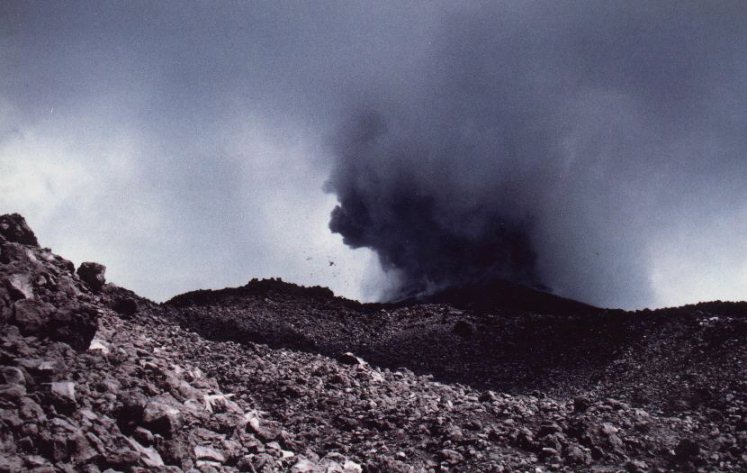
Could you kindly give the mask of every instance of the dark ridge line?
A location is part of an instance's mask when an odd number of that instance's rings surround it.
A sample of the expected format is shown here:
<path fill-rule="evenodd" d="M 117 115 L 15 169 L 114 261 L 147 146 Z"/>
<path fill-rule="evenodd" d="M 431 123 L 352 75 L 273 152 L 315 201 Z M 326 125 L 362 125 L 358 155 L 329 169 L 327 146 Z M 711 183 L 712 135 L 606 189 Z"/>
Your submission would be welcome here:
<path fill-rule="evenodd" d="M 328 288 L 320 286 L 304 286 L 284 281 L 280 278 L 258 279 L 254 278 L 243 286 L 218 289 L 202 289 L 186 292 L 173 297 L 162 304 L 175 307 L 204 306 L 229 299 L 251 296 L 264 296 L 277 295 L 306 298 L 318 302 L 334 302 L 344 307 L 364 312 L 368 312 L 427 304 L 440 304 L 449 305 L 455 308 L 481 313 L 499 310 L 515 310 L 527 312 L 562 315 L 592 314 L 606 312 L 626 312 L 621 309 L 604 309 L 525 286 L 498 281 L 468 286 L 449 288 L 431 294 L 412 297 L 390 302 L 364 303 L 336 295 Z"/>

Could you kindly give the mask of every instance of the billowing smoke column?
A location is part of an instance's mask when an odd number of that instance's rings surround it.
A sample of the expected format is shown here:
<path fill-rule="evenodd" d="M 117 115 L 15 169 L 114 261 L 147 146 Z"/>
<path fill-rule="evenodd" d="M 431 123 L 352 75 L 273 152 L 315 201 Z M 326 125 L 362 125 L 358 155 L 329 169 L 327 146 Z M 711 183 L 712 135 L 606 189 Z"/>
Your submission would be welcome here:
<path fill-rule="evenodd" d="M 354 247 L 368 247 L 376 250 L 385 269 L 396 269 L 402 284 L 395 298 L 441 288 L 446 286 L 488 278 L 498 278 L 532 284 L 536 282 L 535 257 L 528 235 L 529 220 L 497 205 L 487 206 L 467 182 L 456 187 L 451 179 L 458 179 L 459 169 L 447 169 L 449 162 L 433 162 L 433 155 L 440 150 L 430 149 L 426 143 L 406 143 L 391 135 L 383 118 L 375 114 L 369 114 L 352 123 L 355 128 L 347 132 L 347 142 L 341 143 L 340 160 L 344 172 L 331 181 L 342 202 L 332 213 L 330 228 L 344 236 L 346 243 Z M 508 184 L 496 181 L 494 185 L 506 188 Z M 471 174 L 472 170 L 464 169 L 460 174 Z"/>
<path fill-rule="evenodd" d="M 394 297 L 495 278 L 537 286 L 542 284 L 561 294 L 604 306 L 652 304 L 652 255 L 666 233 L 685 232 L 699 219 L 707 226 L 709 215 L 722 214 L 724 202 L 747 202 L 742 183 L 747 176 L 745 128 L 747 68 L 745 64 L 747 11 L 741 2 L 712 3 L 644 2 L 632 4 L 510 2 L 474 11 L 447 12 L 404 82 L 373 84 L 354 105 L 334 141 L 335 163 L 327 188 L 338 196 L 339 205 L 332 213 L 330 228 L 352 247 L 368 247 L 377 252 L 384 267 L 400 279 Z"/>

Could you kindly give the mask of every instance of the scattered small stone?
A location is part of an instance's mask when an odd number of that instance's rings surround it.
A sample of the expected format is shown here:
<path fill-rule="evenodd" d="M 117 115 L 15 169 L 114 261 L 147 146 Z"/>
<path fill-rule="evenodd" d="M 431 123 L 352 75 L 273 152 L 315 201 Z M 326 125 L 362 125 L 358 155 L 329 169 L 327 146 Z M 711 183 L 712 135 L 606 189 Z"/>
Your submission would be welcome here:
<path fill-rule="evenodd" d="M 59 382 L 52 382 L 50 386 L 51 392 L 65 399 L 75 402 L 76 399 L 75 394 L 75 383 L 68 381 L 63 381 Z"/>
<path fill-rule="evenodd" d="M 2 366 L 0 369 L 0 378 L 3 383 L 10 384 L 19 384 L 26 385 L 26 379 L 24 374 L 22 370 L 17 367 L 13 366 Z"/>
<path fill-rule="evenodd" d="M 15 401 L 20 399 L 26 395 L 26 389 L 24 385 L 18 384 L 4 384 L 0 386 L 0 398 L 12 401 Z"/>
<path fill-rule="evenodd" d="M 592 404 L 589 398 L 584 397 L 580 396 L 574 399 L 573 404 L 575 411 L 581 413 L 585 412 Z"/>
<path fill-rule="evenodd" d="M 649 466 L 646 462 L 638 460 L 632 460 L 627 462 L 625 466 L 626 470 L 630 473 L 645 473 L 649 470 Z"/>
<path fill-rule="evenodd" d="M 682 461 L 686 461 L 699 455 L 700 451 L 700 447 L 698 443 L 689 438 L 683 438 L 677 445 L 675 449 L 675 454 L 677 458 Z"/>
<path fill-rule="evenodd" d="M 104 355 L 108 355 L 111 351 L 108 343 L 101 339 L 94 337 L 91 341 L 88 350 L 94 352 L 98 352 Z"/>
<path fill-rule="evenodd" d="M 474 329 L 470 323 L 464 320 L 460 320 L 456 322 L 453 328 L 453 332 L 459 336 L 463 338 L 468 338 L 473 335 Z"/>
<path fill-rule="evenodd" d="M 220 463 L 225 463 L 226 460 L 224 455 L 219 451 L 212 447 L 199 445 L 194 447 L 194 454 L 197 459 L 212 461 Z"/>
<path fill-rule="evenodd" d="M 451 449 L 441 449 L 440 453 L 442 460 L 449 464 L 454 465 L 458 464 L 464 461 L 464 456 L 455 450 Z"/>
<path fill-rule="evenodd" d="M 154 433 L 159 434 L 167 438 L 171 438 L 174 436 L 181 425 L 181 414 L 179 410 L 163 402 L 157 401 L 152 401 L 147 403 L 143 411 L 142 417 L 143 425 Z"/>
<path fill-rule="evenodd" d="M 611 423 L 606 422 L 601 424 L 600 428 L 600 432 L 605 435 L 609 436 L 610 435 L 615 434 L 620 430 L 611 424 Z"/>

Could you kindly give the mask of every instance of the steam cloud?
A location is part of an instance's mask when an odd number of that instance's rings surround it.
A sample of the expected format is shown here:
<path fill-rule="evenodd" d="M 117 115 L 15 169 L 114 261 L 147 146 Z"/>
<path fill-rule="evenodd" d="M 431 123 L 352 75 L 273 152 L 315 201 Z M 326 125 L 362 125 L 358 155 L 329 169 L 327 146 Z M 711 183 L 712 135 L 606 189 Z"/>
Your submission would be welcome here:
<path fill-rule="evenodd" d="M 652 274 L 657 251 L 693 225 L 708 227 L 739 215 L 746 201 L 747 69 L 745 64 L 747 11 L 741 2 L 619 2 L 614 5 L 595 2 L 506 2 L 488 7 L 447 12 L 418 61 L 409 66 L 410 80 L 391 89 L 373 86 L 359 94 L 334 141 L 335 161 L 327 186 L 339 199 L 329 225 L 349 246 L 375 249 L 384 267 L 400 276 L 399 286 L 393 297 L 492 278 L 548 287 L 564 295 L 607 306 L 644 305 L 653 302 Z"/>

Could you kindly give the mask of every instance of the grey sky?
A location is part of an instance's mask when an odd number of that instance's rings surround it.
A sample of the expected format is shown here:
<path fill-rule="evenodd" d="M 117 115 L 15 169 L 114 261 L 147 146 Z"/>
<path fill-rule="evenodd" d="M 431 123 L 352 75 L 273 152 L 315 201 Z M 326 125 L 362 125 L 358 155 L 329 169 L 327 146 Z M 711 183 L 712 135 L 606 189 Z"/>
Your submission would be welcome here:
<path fill-rule="evenodd" d="M 505 209 L 505 192 L 517 193 L 515 209 L 537 222 L 531 236 L 543 281 L 563 294 L 604 305 L 640 306 L 684 303 L 701 299 L 744 299 L 747 288 L 747 221 L 746 160 L 747 9 L 740 2 L 581 2 L 2 2 L 0 23 L 0 210 L 24 213 L 44 244 L 77 261 L 96 260 L 108 265 L 110 280 L 159 300 L 188 289 L 243 284 L 248 278 L 278 276 L 304 284 L 321 284 L 349 297 L 374 299 L 388 283 L 368 249 L 351 250 L 326 227 L 337 197 L 321 190 L 331 173 L 340 171 L 339 137 L 362 112 L 376 111 L 390 124 L 392 142 L 372 159 L 377 173 L 395 148 L 406 155 L 386 166 L 391 175 L 423 167 L 417 156 L 426 151 L 437 174 L 411 180 L 415 187 L 451 203 L 440 207 L 451 222 L 461 222 L 474 207 Z M 508 139 L 521 159 L 507 164 L 500 149 Z"/>

